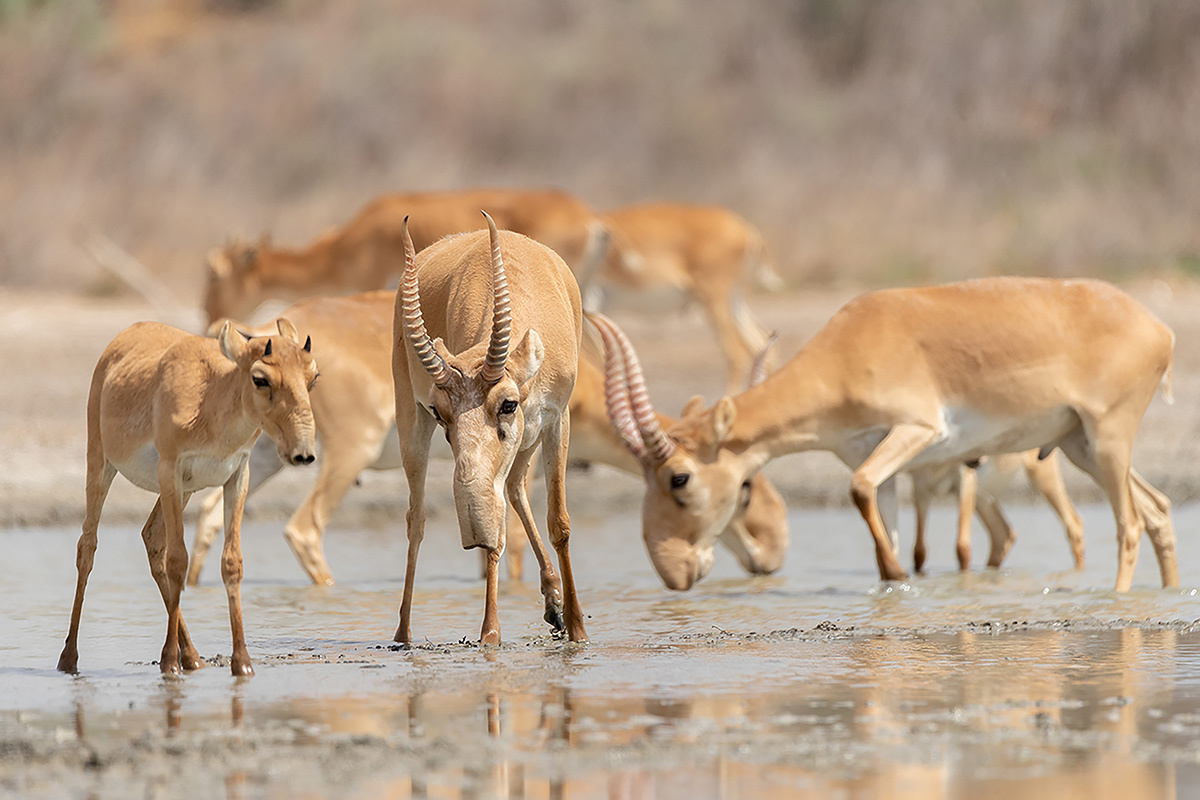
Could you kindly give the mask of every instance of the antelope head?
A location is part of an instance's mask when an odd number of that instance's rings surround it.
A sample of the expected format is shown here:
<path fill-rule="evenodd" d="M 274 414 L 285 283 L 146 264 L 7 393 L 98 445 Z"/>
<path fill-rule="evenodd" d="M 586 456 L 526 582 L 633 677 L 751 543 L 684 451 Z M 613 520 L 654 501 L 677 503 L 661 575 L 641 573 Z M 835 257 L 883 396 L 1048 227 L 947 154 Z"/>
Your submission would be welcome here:
<path fill-rule="evenodd" d="M 223 317 L 245 318 L 265 299 L 257 268 L 260 251 L 266 242 L 252 243 L 234 240 L 227 243 L 224 247 L 211 250 L 207 257 L 207 271 L 204 306 L 210 324 Z"/>
<path fill-rule="evenodd" d="M 693 398 L 684 409 L 683 416 L 668 436 L 655 416 L 637 355 L 624 333 L 602 314 L 590 313 L 589 317 L 596 325 L 604 342 L 606 379 L 605 392 L 610 419 L 629 449 L 641 463 L 647 486 L 643 507 L 643 537 L 651 562 L 667 588 L 683 591 L 707 575 L 712 566 L 714 544 L 748 496 L 752 474 L 732 452 L 722 447 L 731 429 L 735 412 L 731 398 L 726 397 L 705 412 L 701 397 Z"/>
<path fill-rule="evenodd" d="M 226 320 L 217 336 L 222 353 L 237 365 L 245 384 L 242 394 L 244 412 L 276 443 L 279 456 L 287 464 L 311 464 L 315 457 L 315 426 L 309 395 L 318 376 L 317 366 L 311 352 L 311 338 L 306 338 L 302 346 L 295 326 L 284 317 L 277 320 L 278 336 L 249 337 L 237 331 L 231 322 Z"/>
<path fill-rule="evenodd" d="M 404 336 L 414 355 L 432 382 L 432 388 L 422 404 L 444 431 L 455 461 L 453 487 L 463 548 L 498 548 L 505 519 L 504 487 L 525 433 L 524 401 L 544 358 L 544 347 L 537 332 L 529 329 L 515 347 L 511 346 L 512 319 L 509 293 L 496 225 L 485 212 L 489 229 L 492 271 L 492 323 L 489 337 L 460 353 L 451 355 L 441 338 L 431 339 L 423 323 L 414 250 L 406 218 L 402 227 L 406 263 L 400 291 Z"/>

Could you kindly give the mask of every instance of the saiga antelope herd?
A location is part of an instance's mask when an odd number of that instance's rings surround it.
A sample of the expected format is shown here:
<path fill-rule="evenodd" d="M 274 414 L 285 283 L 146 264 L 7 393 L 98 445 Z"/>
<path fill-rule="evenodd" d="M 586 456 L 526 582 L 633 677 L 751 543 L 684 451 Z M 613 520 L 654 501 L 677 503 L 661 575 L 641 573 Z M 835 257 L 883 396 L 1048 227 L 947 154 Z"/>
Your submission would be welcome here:
<path fill-rule="evenodd" d="M 778 373 L 708 408 L 694 397 L 677 422 L 653 410 L 635 349 L 615 323 L 598 313 L 590 316 L 604 346 L 603 405 L 610 428 L 598 428 L 600 371 L 581 355 L 583 316 L 577 282 L 563 259 L 545 244 L 499 228 L 485 212 L 486 230 L 445 236 L 417 253 L 404 218 L 399 229 L 404 265 L 388 332 L 385 293 L 329 301 L 350 316 L 322 329 L 319 313 L 304 324 L 329 336 L 331 365 L 360 361 L 360 390 L 391 373 L 392 390 L 345 392 L 314 405 L 308 396 L 318 375 L 311 344 L 285 316 L 271 330 L 242 333 L 226 321 L 213 341 L 150 322 L 136 325 L 114 338 L 97 365 L 89 399 L 87 512 L 78 549 L 76 598 L 59 669 L 74 673 L 83 597 L 95 550 L 100 509 L 116 472 L 160 496 L 142 532 L 151 566 L 169 616 L 160 670 L 173 673 L 202 666 L 178 606 L 188 567 L 181 512 L 194 490 L 221 485 L 225 503 L 222 572 L 230 608 L 234 674 L 252 674 L 240 613 L 240 524 L 255 441 L 264 430 L 277 445 L 276 463 L 312 463 L 319 430 L 327 459 L 317 486 L 288 527 L 288 541 L 314 582 L 332 582 L 319 540 L 327 517 L 362 468 L 391 466 L 385 441 L 393 424 L 409 489 L 407 564 L 396 641 L 410 642 L 413 587 L 425 522 L 424 487 L 432 433 L 442 426 L 454 461 L 453 491 L 463 548 L 480 548 L 485 556 L 486 591 L 480 643 L 499 644 L 498 563 L 506 543 L 505 507 L 510 504 L 537 556 L 546 621 L 574 642 L 587 639 L 571 566 L 565 476 L 572 414 L 596 458 L 643 474 L 643 538 L 652 564 L 668 589 L 687 590 L 710 570 L 715 542 L 724 541 L 751 573 L 777 570 L 788 542 L 783 501 L 758 470 L 780 454 L 815 449 L 830 450 L 852 468 L 851 494 L 872 535 L 881 579 L 905 578 L 898 560 L 896 474 L 912 473 L 918 520 L 915 566 L 923 568 L 925 515 L 930 496 L 946 489 L 960 492 L 959 561 L 964 570 L 970 560 L 964 521 L 977 506 L 976 472 L 982 472 L 979 512 L 992 538 L 989 566 L 998 566 L 1014 540 L 993 493 L 1021 463 L 1064 521 L 1077 567 L 1082 565 L 1082 532 L 1053 458 L 1057 449 L 1096 480 L 1110 499 L 1118 531 L 1117 591 L 1129 590 L 1141 532 L 1149 533 L 1165 587 L 1178 584 L 1169 501 L 1131 468 L 1131 443 L 1155 390 L 1168 392 L 1174 335 L 1131 298 L 1102 281 L 996 278 L 930 288 L 870 292 L 847 304 Z M 556 573 L 530 512 L 525 486 L 533 456 L 541 449 L 546 479 L 549 535 L 560 565 Z M 215 525 L 198 532 L 192 577 L 197 574 Z M 209 312 L 229 284 L 210 279 Z"/>
<path fill-rule="evenodd" d="M 333 574 L 325 558 L 322 540 L 327 521 L 362 471 L 400 469 L 401 458 L 395 426 L 396 409 L 390 357 L 395 292 L 377 291 L 342 297 L 320 297 L 301 301 L 285 310 L 282 315 L 321 343 L 322 377 L 310 396 L 321 454 L 315 484 L 285 525 L 284 537 L 307 576 L 316 584 L 332 584 Z M 751 574 L 768 574 L 781 567 L 789 543 L 784 500 L 763 474 L 754 477 L 746 498 L 719 539 Z M 585 348 L 579 360 L 577 376 L 570 402 L 571 433 L 568 453 L 572 460 L 603 463 L 640 476 L 640 467 L 610 424 L 605 406 L 602 372 Z M 188 575 L 189 586 L 197 584 L 207 552 L 221 526 L 218 491 L 204 500 L 197 524 Z M 285 466 L 269 442 L 261 439 L 251 453 L 249 495 Z M 514 537 L 521 529 L 509 522 L 506 552 L 510 578 L 519 579 L 523 539 Z M 274 322 L 264 328 L 241 328 L 258 335 L 269 331 Z M 663 417 L 665 426 L 674 422 Z"/>

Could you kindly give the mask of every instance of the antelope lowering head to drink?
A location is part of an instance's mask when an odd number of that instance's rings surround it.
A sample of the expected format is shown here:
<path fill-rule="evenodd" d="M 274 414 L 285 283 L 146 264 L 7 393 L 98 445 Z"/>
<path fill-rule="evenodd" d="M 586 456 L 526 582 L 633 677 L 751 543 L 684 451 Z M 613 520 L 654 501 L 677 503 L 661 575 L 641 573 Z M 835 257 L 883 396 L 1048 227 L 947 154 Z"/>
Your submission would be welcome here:
<path fill-rule="evenodd" d="M 704 562 L 694 554 L 728 523 L 743 483 L 774 457 L 805 450 L 830 450 L 852 468 L 851 494 L 872 535 L 881 579 L 905 578 L 891 539 L 895 519 L 884 519 L 879 494 L 893 510 L 896 473 L 966 463 L 990 455 L 1037 449 L 1044 456 L 1056 447 L 1097 481 L 1108 497 L 1116 520 L 1118 543 L 1117 591 L 1130 589 L 1141 533 L 1146 530 L 1157 553 L 1163 586 L 1178 584 L 1174 534 L 1166 498 L 1130 468 L 1132 446 L 1139 423 L 1159 384 L 1167 388 L 1175 335 L 1135 300 L 1105 281 L 1002 277 L 924 288 L 883 290 L 864 294 L 843 307 L 787 364 L 761 384 L 706 408 L 699 397 L 689 402 L 679 423 L 667 431 L 655 422 L 639 370 L 627 367 L 625 383 L 636 426 L 623 414 L 613 416 L 639 442 L 647 487 L 643 507 L 643 531 L 652 557 L 674 576 L 675 588 L 687 588 L 704 572 Z"/>
<path fill-rule="evenodd" d="M 294 325 L 280 318 L 276 335 L 246 338 L 226 322 L 215 340 L 156 323 L 139 323 L 118 334 L 103 352 L 93 375 L 88 402 L 86 513 L 77 553 L 78 578 L 68 637 L 57 666 L 62 672 L 77 672 L 79 626 L 86 584 L 93 565 L 100 513 L 111 484 L 118 471 L 137 486 L 159 495 L 142 532 L 152 572 L 168 613 L 167 633 L 159 664 L 162 673 L 197 669 L 203 664 L 190 638 L 179 607 L 188 561 L 181 513 L 192 493 L 204 487 L 223 486 L 226 535 L 221 567 L 228 600 L 233 643 L 231 669 L 235 676 L 254 673 L 245 644 L 240 599 L 242 568 L 240 529 L 247 484 L 248 458 L 257 438 L 264 431 L 275 442 L 279 458 L 292 464 L 309 464 L 315 459 L 315 429 L 308 395 L 318 375 L 310 338 L 301 344 Z"/>

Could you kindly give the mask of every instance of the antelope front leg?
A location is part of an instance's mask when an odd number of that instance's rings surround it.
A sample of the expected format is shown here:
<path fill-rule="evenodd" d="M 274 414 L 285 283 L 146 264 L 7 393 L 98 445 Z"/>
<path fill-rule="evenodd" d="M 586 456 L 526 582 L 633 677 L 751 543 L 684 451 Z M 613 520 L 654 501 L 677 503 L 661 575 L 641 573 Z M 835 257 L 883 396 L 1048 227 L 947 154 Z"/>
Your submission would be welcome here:
<path fill-rule="evenodd" d="M 486 581 L 485 612 L 481 630 L 480 644 L 497 646 L 501 643 L 500 626 L 498 615 L 498 582 L 499 560 L 503 547 L 486 550 Z"/>
<path fill-rule="evenodd" d="M 425 522 L 424 499 L 430 437 L 432 432 L 432 424 L 423 423 L 419 415 L 416 427 L 407 447 L 402 447 L 404 467 L 409 492 L 406 522 L 408 545 L 404 587 L 398 627 L 394 636 L 394 642 L 411 643 L 411 619 L 412 601 L 418 555 L 424 532 Z M 401 442 L 405 444 L 403 436 Z"/>
<path fill-rule="evenodd" d="M 510 505 L 519 518 L 539 566 L 540 587 L 544 600 L 544 620 L 557 632 L 565 631 L 563 598 L 560 579 L 549 559 L 548 553 L 538 531 L 529 506 L 526 488 L 527 464 L 532 459 L 533 451 L 518 454 L 505 487 Z"/>
<path fill-rule="evenodd" d="M 240 529 L 248 487 L 249 473 L 248 459 L 243 459 L 242 463 L 223 487 L 225 535 L 221 567 L 222 578 L 225 586 L 228 600 L 232 641 L 231 673 L 235 676 L 250 676 L 254 673 L 245 642 L 240 593 L 240 585 L 243 575 L 243 559 L 240 541 Z"/>
<path fill-rule="evenodd" d="M 151 573 L 158 587 L 165 607 L 168 607 L 171 586 L 166 567 L 167 539 L 161 499 L 158 499 L 142 530 L 142 536 L 147 552 Z M 184 620 L 180 612 L 178 628 L 180 656 L 179 663 L 185 671 L 199 669 L 204 665 L 190 637 Z M 185 506 L 187 501 L 186 496 L 183 501 Z"/>
<path fill-rule="evenodd" d="M 851 486 L 852 497 L 869 528 L 875 543 L 876 557 L 882 580 L 903 580 L 907 575 L 893 551 L 890 535 L 881 515 L 877 497 L 878 487 L 890 478 L 935 438 L 936 432 L 930 427 L 912 423 L 904 423 L 895 426 L 854 473 Z"/>
<path fill-rule="evenodd" d="M 179 486 L 176 460 L 160 453 L 158 469 L 161 511 L 163 524 L 159 530 L 163 531 L 161 539 L 167 591 L 166 604 L 168 616 L 167 632 L 160 660 L 160 671 L 166 674 L 178 674 L 180 670 L 180 632 L 181 624 L 180 595 L 185 584 L 188 562 L 182 515 L 186 499 Z M 149 519 L 146 527 L 151 527 Z"/>
<path fill-rule="evenodd" d="M 569 551 L 570 521 L 566 505 L 566 472 L 570 425 L 568 411 L 564 410 L 559 426 L 549 425 L 543 445 L 544 470 L 547 484 L 548 526 L 551 542 L 558 555 L 564 593 L 564 608 L 566 628 L 569 640 L 573 642 L 582 642 L 588 639 L 583 620 L 583 615 L 576 591 Z"/>

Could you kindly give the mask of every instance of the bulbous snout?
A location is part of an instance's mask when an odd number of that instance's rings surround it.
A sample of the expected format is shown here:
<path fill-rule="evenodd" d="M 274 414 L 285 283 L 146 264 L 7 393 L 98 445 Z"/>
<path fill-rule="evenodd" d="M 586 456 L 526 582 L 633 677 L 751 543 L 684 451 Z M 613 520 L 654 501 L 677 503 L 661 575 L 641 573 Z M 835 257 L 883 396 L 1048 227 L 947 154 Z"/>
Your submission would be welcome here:
<path fill-rule="evenodd" d="M 291 415 L 277 431 L 272 431 L 269 426 L 264 426 L 266 431 L 275 441 L 279 458 L 286 464 L 297 466 L 312 464 L 316 457 L 315 426 L 312 420 L 311 410 L 306 413 Z"/>
<path fill-rule="evenodd" d="M 661 540 L 645 542 L 652 565 L 667 589 L 674 591 L 687 591 L 698 581 L 708 575 L 713 563 L 713 548 L 698 548 L 679 538 L 666 538 Z"/>
<path fill-rule="evenodd" d="M 461 543 L 464 550 L 482 546 L 487 549 L 496 549 L 500 547 L 502 531 L 505 519 L 505 503 L 502 490 L 490 481 L 479 481 L 468 483 L 461 483 L 456 480 L 453 491 L 460 528 Z"/>

